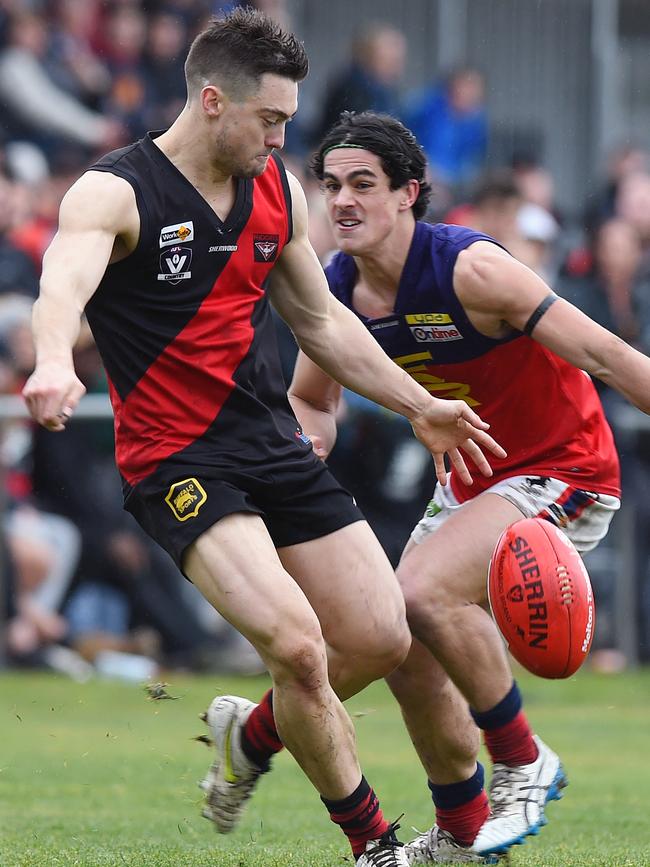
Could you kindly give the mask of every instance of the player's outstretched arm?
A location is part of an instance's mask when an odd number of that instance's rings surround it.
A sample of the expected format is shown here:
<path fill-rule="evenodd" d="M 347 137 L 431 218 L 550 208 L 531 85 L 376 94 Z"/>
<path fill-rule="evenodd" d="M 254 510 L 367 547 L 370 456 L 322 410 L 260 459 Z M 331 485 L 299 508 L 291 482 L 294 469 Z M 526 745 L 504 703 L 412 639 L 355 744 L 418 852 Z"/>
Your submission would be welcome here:
<path fill-rule="evenodd" d="M 470 484 L 471 476 L 458 449 L 462 448 L 484 475 L 491 475 L 491 469 L 481 450 L 485 448 L 499 457 L 505 456 L 503 450 L 486 432 L 489 426 L 463 402 L 436 399 L 389 358 L 353 313 L 331 295 L 322 269 L 307 237 L 307 209 L 303 191 L 297 181 L 292 178 L 294 237 L 283 251 L 275 268 L 271 293 L 274 305 L 293 331 L 301 348 L 309 358 L 333 379 L 350 389 L 408 418 L 418 436 L 433 454 L 439 480 L 446 481 L 443 456 L 447 453 L 462 479 Z"/>
<path fill-rule="evenodd" d="M 336 415 L 343 388 L 300 350 L 297 357 L 291 384 L 288 391 L 288 397 L 295 414 L 304 432 L 311 439 L 315 454 L 325 461 L 336 443 L 337 429 Z"/>
<path fill-rule="evenodd" d="M 112 256 L 121 243 L 129 243 L 118 239 L 135 235 L 137 241 L 138 221 L 134 194 L 128 183 L 112 175 L 96 172 L 87 172 L 71 187 L 61 203 L 58 230 L 44 257 L 39 296 L 33 311 L 33 332 L 36 355 L 36 367 L 23 389 L 23 395 L 32 417 L 40 424 L 53 431 L 62 431 L 86 389 L 75 374 L 71 352 L 79 333 L 81 315 L 86 304 L 95 291 Z"/>
<path fill-rule="evenodd" d="M 488 317 L 488 321 L 501 322 L 523 331 L 573 365 L 600 379 L 617 390 L 640 409 L 650 415 L 650 359 L 598 324 L 569 302 L 554 295 L 546 283 L 528 268 L 489 242 L 478 242 L 459 255 L 454 274 L 454 283 L 458 296 L 470 317 Z"/>

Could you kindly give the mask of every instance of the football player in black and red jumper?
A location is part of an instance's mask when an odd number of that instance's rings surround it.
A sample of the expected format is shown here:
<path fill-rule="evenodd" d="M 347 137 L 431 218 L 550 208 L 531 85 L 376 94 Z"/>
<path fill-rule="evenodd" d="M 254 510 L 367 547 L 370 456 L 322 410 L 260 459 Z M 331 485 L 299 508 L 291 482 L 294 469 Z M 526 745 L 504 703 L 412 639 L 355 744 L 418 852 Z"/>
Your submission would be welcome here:
<path fill-rule="evenodd" d="M 23 391 L 33 418 L 53 431 L 63 430 L 84 390 L 73 368 L 72 351 L 84 308 L 107 371 L 115 417 L 116 455 L 128 509 L 221 614 L 254 644 L 271 672 L 273 688 L 258 705 L 235 697 L 215 698 L 206 716 L 220 752 L 204 783 L 207 815 L 223 833 L 232 829 L 267 762 L 268 748 L 285 744 L 323 798 L 333 820 L 345 830 L 359 865 L 405 865 L 407 860 L 360 769 L 355 750 L 353 727 L 341 701 L 399 665 L 411 644 L 401 593 L 390 565 L 352 499 L 329 474 L 299 426 L 286 398 L 271 319 L 270 300 L 288 323 L 304 352 L 335 379 L 406 417 L 433 455 L 443 483 L 445 452 L 462 478 L 470 479 L 460 447 L 484 474 L 492 472 L 480 448 L 503 455 L 478 416 L 462 401 L 438 401 L 388 358 L 351 311 L 334 299 L 307 237 L 307 211 L 303 190 L 274 152 L 283 146 L 285 126 L 296 111 L 298 84 L 307 74 L 307 57 L 297 40 L 259 12 L 241 9 L 213 22 L 193 41 L 186 62 L 188 102 L 171 127 L 103 157 L 70 188 L 61 205 L 59 230 L 46 255 L 34 322 L 38 366 Z"/>

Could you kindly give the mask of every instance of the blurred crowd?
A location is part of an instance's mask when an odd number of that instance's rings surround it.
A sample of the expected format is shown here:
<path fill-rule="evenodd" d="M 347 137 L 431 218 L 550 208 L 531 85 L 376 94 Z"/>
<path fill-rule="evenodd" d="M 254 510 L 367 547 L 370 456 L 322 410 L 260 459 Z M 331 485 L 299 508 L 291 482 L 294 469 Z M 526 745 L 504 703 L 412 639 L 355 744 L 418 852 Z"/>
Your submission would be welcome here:
<path fill-rule="evenodd" d="M 24 420 L 4 419 L 0 441 L 3 500 L 1 546 L 5 631 L 4 654 L 12 665 L 48 666 L 82 679 L 98 673 L 143 681 L 166 669 L 255 673 L 263 667 L 251 647 L 217 616 L 121 508 L 120 482 L 113 462 L 110 420 L 74 420 L 64 435 L 49 433 Z M 650 153 L 629 141 L 614 151 L 600 181 L 568 215 L 557 207 L 553 176 L 540 152 L 514 152 L 508 165 L 486 171 L 490 142 L 490 120 L 484 97 L 490 82 L 480 70 L 462 64 L 411 89 L 404 87 L 407 35 L 382 22 L 371 22 L 350 42 L 348 60 L 331 71 L 318 102 L 289 125 L 284 160 L 303 183 L 309 200 L 311 239 L 323 263 L 334 249 L 318 185 L 305 168 L 312 149 L 343 109 L 389 111 L 411 127 L 425 149 L 435 193 L 427 219 L 473 226 L 494 238 L 594 319 L 646 353 L 650 351 Z M 171 123 L 185 101 L 183 61 L 190 40 L 212 15 L 238 4 L 205 0 L 0 0 L 0 394 L 18 394 L 34 363 L 29 321 L 43 254 L 56 229 L 58 205 L 65 190 L 97 156 Z M 356 496 L 394 563 L 432 490 L 432 464 L 403 419 L 348 394 L 341 410 L 339 440 L 329 462 L 335 474 Z M 590 567 L 601 602 L 600 645 L 614 643 L 611 606 L 616 553 L 609 543 Z M 639 626 L 642 658 L 650 661 L 650 558 L 640 537 L 637 554 Z M 90 393 L 106 393 L 106 383 L 90 334 L 85 330 L 75 352 L 77 371 Z M 633 450 L 624 450 L 624 483 L 641 491 L 650 471 L 650 443 L 639 437 Z M 286 378 L 290 378 L 295 352 L 294 338 L 277 322 Z M 253 3 L 289 26 L 293 25 L 283 0 Z M 618 398 L 599 385 L 607 411 L 614 420 Z"/>

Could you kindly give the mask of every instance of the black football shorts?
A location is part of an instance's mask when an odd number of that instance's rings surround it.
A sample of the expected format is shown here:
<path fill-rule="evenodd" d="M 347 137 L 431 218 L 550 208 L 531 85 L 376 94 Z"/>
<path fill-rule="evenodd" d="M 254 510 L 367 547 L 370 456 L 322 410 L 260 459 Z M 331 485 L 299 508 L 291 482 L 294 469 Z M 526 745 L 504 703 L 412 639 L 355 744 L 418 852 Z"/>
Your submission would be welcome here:
<path fill-rule="evenodd" d="M 351 495 L 341 487 L 323 463 L 311 452 L 298 459 L 281 464 L 246 466 L 235 469 L 180 464 L 167 460 L 150 476 L 138 483 L 126 496 L 125 507 L 156 542 L 169 553 L 182 571 L 183 555 L 188 546 L 220 519 L 230 514 L 244 512 L 260 514 L 277 549 L 318 538 L 364 518 Z"/>

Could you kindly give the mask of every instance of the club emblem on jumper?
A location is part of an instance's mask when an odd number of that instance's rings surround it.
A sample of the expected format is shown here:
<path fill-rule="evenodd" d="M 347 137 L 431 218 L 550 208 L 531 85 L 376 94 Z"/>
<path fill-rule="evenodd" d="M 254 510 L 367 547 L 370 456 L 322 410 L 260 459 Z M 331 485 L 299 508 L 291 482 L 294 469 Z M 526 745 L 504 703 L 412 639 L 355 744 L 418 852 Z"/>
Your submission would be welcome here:
<path fill-rule="evenodd" d="M 265 262 L 274 261 L 277 255 L 279 243 L 279 235 L 267 234 L 255 234 L 253 238 L 254 248 L 254 261 L 259 262 Z"/>
<path fill-rule="evenodd" d="M 177 520 L 182 522 L 196 516 L 200 508 L 207 501 L 207 494 L 196 478 L 190 478 L 174 483 L 170 488 L 165 500 L 169 506 Z"/>
<path fill-rule="evenodd" d="M 176 246 L 160 254 L 160 270 L 157 276 L 158 280 L 175 284 L 184 279 L 189 279 L 191 276 L 190 266 L 192 258 L 192 248 Z"/>
<path fill-rule="evenodd" d="M 161 248 L 167 246 L 173 245 L 179 242 L 190 242 L 194 240 L 194 234 L 193 221 L 187 221 L 164 227 L 160 230 L 159 245 Z"/>

